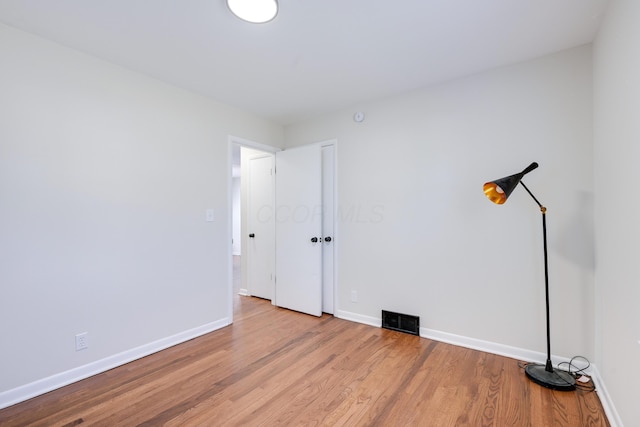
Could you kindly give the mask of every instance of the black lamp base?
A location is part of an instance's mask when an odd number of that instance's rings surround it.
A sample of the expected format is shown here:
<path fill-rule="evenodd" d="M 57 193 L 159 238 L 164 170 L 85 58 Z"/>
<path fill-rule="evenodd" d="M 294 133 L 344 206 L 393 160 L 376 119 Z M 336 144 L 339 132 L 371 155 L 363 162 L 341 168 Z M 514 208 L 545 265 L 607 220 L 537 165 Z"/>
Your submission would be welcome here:
<path fill-rule="evenodd" d="M 525 372 L 528 378 L 540 385 L 551 389 L 563 391 L 571 391 L 576 389 L 576 382 L 574 377 L 567 372 L 555 369 L 552 369 L 552 372 L 547 371 L 544 365 L 529 364 L 525 368 Z"/>

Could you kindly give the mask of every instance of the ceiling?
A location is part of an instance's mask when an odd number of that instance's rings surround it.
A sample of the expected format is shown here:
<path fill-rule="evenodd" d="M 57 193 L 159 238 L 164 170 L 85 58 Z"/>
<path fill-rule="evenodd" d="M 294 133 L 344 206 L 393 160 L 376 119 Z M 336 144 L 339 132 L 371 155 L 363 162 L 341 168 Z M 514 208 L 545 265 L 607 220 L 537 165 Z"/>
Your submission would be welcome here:
<path fill-rule="evenodd" d="M 224 0 L 0 0 L 0 21 L 12 26 L 253 113 L 281 124 L 287 125 L 343 108 L 355 108 L 360 103 L 412 90 L 446 80 L 517 62 L 588 43 L 594 39 L 608 0 L 279 0 L 280 12 L 274 21 L 266 24 L 249 24 L 234 17 L 227 8 Z"/>

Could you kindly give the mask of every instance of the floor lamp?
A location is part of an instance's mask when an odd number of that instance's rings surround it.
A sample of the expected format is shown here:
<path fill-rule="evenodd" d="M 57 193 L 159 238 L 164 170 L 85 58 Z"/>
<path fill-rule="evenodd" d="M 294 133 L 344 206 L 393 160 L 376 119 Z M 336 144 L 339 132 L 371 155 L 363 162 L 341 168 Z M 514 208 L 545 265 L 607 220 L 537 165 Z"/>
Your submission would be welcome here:
<path fill-rule="evenodd" d="M 486 196 L 493 202 L 497 204 L 504 204 L 511 193 L 519 183 L 524 187 L 527 192 L 539 206 L 542 216 L 542 220 L 544 244 L 545 288 L 546 302 L 546 323 L 547 345 L 547 357 L 545 365 L 535 364 L 528 364 L 525 368 L 525 372 L 528 378 L 538 384 L 551 389 L 567 391 L 576 389 L 575 378 L 568 372 L 553 368 L 551 360 L 550 341 L 549 291 L 548 276 L 546 219 L 546 208 L 536 198 L 521 180 L 524 175 L 539 167 L 537 163 L 533 162 L 526 168 L 522 172 L 499 179 L 485 183 L 483 189 Z"/>

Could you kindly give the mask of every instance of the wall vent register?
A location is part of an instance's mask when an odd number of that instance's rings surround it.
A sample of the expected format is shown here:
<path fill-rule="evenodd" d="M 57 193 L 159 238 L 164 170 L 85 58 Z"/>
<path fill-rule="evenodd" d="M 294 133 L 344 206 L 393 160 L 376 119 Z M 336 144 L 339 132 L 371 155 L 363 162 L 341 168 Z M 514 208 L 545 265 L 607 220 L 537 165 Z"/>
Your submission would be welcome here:
<path fill-rule="evenodd" d="M 382 328 L 408 333 L 414 335 L 419 335 L 419 317 L 411 315 L 382 310 Z"/>

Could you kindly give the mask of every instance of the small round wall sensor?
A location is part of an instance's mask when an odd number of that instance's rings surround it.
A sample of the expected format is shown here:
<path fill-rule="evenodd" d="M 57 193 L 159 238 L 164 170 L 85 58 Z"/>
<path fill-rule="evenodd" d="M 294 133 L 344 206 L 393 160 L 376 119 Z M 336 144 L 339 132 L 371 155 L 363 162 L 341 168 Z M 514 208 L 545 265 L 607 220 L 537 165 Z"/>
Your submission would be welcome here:
<path fill-rule="evenodd" d="M 359 123 L 360 122 L 364 121 L 365 116 L 363 112 L 356 112 L 353 117 L 354 121 Z"/>

